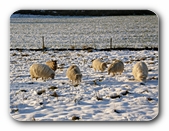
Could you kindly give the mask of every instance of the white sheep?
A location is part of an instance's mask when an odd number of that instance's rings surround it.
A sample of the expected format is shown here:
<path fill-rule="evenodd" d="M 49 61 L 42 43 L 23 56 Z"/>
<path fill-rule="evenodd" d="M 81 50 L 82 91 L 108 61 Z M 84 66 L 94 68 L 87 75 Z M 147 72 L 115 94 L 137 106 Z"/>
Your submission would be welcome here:
<path fill-rule="evenodd" d="M 92 66 L 96 72 L 96 70 L 103 72 L 107 67 L 107 64 L 103 62 L 99 59 L 95 59 L 92 63 Z"/>
<path fill-rule="evenodd" d="M 57 67 L 57 60 L 50 60 L 52 61 L 47 61 L 46 64 L 47 65 L 53 70 L 56 71 Z"/>
<path fill-rule="evenodd" d="M 137 62 L 134 66 L 132 70 L 132 73 L 135 79 L 136 80 L 141 82 L 145 82 L 148 75 L 148 68 L 146 64 L 144 63 L 146 62 L 139 61 L 141 62 Z"/>
<path fill-rule="evenodd" d="M 81 82 L 82 76 L 82 75 L 78 66 L 74 65 L 72 65 L 67 69 L 66 76 L 70 79 L 68 80 L 72 80 L 72 85 L 75 81 L 77 84 Z"/>
<path fill-rule="evenodd" d="M 30 69 L 29 69 L 32 80 L 33 80 L 34 77 L 37 81 L 38 78 L 42 78 L 42 80 L 46 80 L 46 79 L 50 78 L 54 79 L 55 73 L 50 67 L 45 64 L 39 64 L 35 63 L 31 65 Z"/>
<path fill-rule="evenodd" d="M 121 76 L 121 74 L 124 70 L 124 66 L 123 62 L 119 60 L 115 60 L 108 68 L 108 76 L 111 72 L 113 75 L 113 76 L 117 73 L 119 72 L 120 74 Z"/>

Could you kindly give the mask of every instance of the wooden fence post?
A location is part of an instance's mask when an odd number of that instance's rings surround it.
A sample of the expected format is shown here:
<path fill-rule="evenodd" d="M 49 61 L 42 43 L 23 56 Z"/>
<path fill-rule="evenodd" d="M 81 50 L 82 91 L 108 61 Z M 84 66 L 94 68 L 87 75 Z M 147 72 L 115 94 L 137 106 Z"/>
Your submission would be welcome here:
<path fill-rule="evenodd" d="M 110 49 L 112 49 L 112 38 L 110 38 Z"/>
<path fill-rule="evenodd" d="M 42 49 L 44 50 L 45 49 L 44 40 L 44 36 L 42 36 Z"/>

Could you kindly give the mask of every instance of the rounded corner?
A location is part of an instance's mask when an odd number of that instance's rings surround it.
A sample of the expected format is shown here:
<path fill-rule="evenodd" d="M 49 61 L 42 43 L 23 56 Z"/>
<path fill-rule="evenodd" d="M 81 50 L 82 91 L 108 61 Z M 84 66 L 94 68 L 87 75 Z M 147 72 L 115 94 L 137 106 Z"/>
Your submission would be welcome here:
<path fill-rule="evenodd" d="M 157 12 L 151 10 L 147 10 L 150 11 L 152 15 L 155 15 L 159 20 L 159 16 Z"/>
<path fill-rule="evenodd" d="M 22 122 L 20 121 L 19 120 L 14 118 L 11 113 L 10 111 L 9 114 L 10 118 L 17 122 Z"/>
<path fill-rule="evenodd" d="M 157 114 L 153 119 L 149 120 L 149 122 L 153 122 L 157 120 L 159 118 L 159 114 L 160 114 L 158 110 Z"/>
<path fill-rule="evenodd" d="M 12 14 L 11 12 L 10 18 L 12 18 L 15 13 L 21 10 L 18 10 L 14 11 Z"/>

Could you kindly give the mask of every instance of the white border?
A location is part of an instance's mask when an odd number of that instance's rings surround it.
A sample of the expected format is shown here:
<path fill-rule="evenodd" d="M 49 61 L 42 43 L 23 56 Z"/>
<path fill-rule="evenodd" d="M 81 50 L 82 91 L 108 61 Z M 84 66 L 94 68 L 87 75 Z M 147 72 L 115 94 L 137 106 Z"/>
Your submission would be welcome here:
<path fill-rule="evenodd" d="M 169 11 L 168 4 L 167 0 L 162 1 L 146 0 L 137 1 L 135 0 L 117 0 L 119 1 L 107 0 L 102 1 L 96 0 L 87 0 L 83 1 L 77 0 L 71 0 L 67 1 L 63 0 L 60 1 L 56 0 L 44 1 L 36 0 L 23 1 L 25 0 L 16 0 L 14 1 L 6 0 L 1 3 L 0 14 L 1 18 L 0 31 L 0 48 L 0 59 L 1 57 L 0 70 L 1 73 L 0 78 L 0 84 L 1 88 L 0 93 L 0 116 L 1 129 L 8 130 L 27 131 L 38 130 L 42 131 L 53 130 L 92 130 L 96 131 L 111 130 L 116 130 L 121 131 L 119 130 L 127 131 L 125 130 L 136 131 L 149 130 L 169 129 L 167 128 L 169 113 L 168 105 L 169 106 L 167 95 L 168 96 L 169 90 L 168 92 L 169 87 L 167 87 L 167 75 L 169 67 L 168 59 L 166 59 L 169 55 L 166 53 L 169 53 L 167 46 L 169 46 L 169 42 L 167 42 L 169 33 L 167 33 L 169 22 L 169 17 L 168 13 Z M 15 11 L 20 9 L 148 9 L 154 12 L 159 16 L 160 22 L 160 99 L 160 113 L 156 120 L 149 122 L 88 122 L 84 123 L 52 122 L 44 122 L 40 123 L 26 122 L 18 122 L 12 119 L 9 114 L 9 59 L 10 61 L 9 54 L 10 30 L 10 26 L 9 21 L 10 15 Z"/>

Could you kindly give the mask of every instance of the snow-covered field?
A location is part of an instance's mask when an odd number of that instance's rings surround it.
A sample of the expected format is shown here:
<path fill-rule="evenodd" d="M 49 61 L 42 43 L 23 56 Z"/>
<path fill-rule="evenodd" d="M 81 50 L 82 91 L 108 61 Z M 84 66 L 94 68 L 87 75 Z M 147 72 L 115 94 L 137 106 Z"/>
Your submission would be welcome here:
<path fill-rule="evenodd" d="M 14 51 L 10 51 L 10 100 L 11 116 L 15 119 L 21 121 L 30 121 L 34 120 L 39 121 L 71 121 L 73 116 L 80 117 L 79 121 L 148 121 L 154 119 L 158 114 L 159 103 L 158 72 L 158 51 L 150 51 L 144 50 L 142 51 L 112 51 L 108 52 L 104 51 L 96 51 L 92 52 L 82 51 L 76 52 L 78 51 L 51 51 L 43 52 L 39 51 L 35 52 L 23 51 L 24 52 Z M 41 79 L 31 81 L 29 72 L 29 68 L 33 62 L 43 63 L 51 59 L 57 59 L 59 69 L 56 70 L 56 75 L 54 80 L 48 80 L 45 82 Z M 100 72 L 94 72 L 93 68 L 91 68 L 92 60 L 99 57 L 109 64 L 115 59 L 119 59 L 124 62 L 125 68 L 123 74 L 112 77 L 106 71 L 102 73 Z M 139 60 L 143 60 L 148 66 L 149 72 L 148 79 L 145 85 L 138 82 L 134 81 L 131 71 L 134 64 Z M 79 66 L 83 74 L 82 83 L 79 85 L 74 87 L 66 76 L 66 70 L 71 64 L 75 64 Z M 50 89 L 51 87 L 55 87 L 54 89 Z"/>
<path fill-rule="evenodd" d="M 27 49 L 31 48 L 37 49 L 42 48 L 42 36 L 44 36 L 44 42 L 46 47 L 49 48 L 59 49 L 60 48 L 83 48 L 84 46 L 98 48 L 96 49 L 109 48 L 110 46 L 110 40 L 112 37 L 112 48 L 123 47 L 141 48 L 150 47 L 158 47 L 158 37 L 159 29 L 158 20 L 157 16 L 114 16 L 110 17 L 72 17 L 40 18 L 20 18 L 12 17 L 10 20 L 10 48 L 20 48 Z"/>
<path fill-rule="evenodd" d="M 13 118 L 20 121 L 72 121 L 72 119 L 78 121 L 149 121 L 154 119 L 158 115 L 159 109 L 159 59 L 159 52 L 152 50 L 130 51 L 132 50 L 90 51 L 85 50 L 77 51 L 58 51 L 54 50 L 42 51 L 16 50 L 10 50 L 10 113 Z M 45 43 L 47 43 L 49 48 L 59 48 L 63 46 L 64 40 L 78 38 L 80 39 L 74 43 L 81 43 L 80 38 L 89 38 L 87 44 L 95 45 L 91 42 L 93 37 L 99 40 L 113 38 L 115 44 L 122 44 L 127 47 L 130 45 L 137 47 L 150 44 L 152 46 L 158 47 L 158 19 L 154 16 L 140 16 L 135 18 L 130 16 L 126 17 L 110 17 L 110 19 L 92 18 L 59 18 L 55 19 L 49 18 L 42 19 L 34 18 L 11 18 L 10 28 L 10 48 L 21 48 L 25 49 L 32 48 L 41 48 L 41 36 L 45 36 Z M 55 78 L 44 81 L 41 78 L 37 80 L 31 80 L 29 72 L 30 66 L 34 63 L 45 63 L 46 61 L 52 59 L 57 60 L 58 68 L 55 72 Z M 100 72 L 95 72 L 91 66 L 94 58 L 100 58 L 109 65 L 113 60 L 118 59 L 122 60 L 124 63 L 124 72 L 120 75 L 113 76 L 108 75 L 107 70 L 102 73 Z M 138 61 L 143 61 L 147 64 L 149 72 L 146 84 L 135 81 L 132 75 L 132 66 Z M 71 64 L 75 64 L 79 66 L 83 76 L 82 81 L 78 86 L 73 86 L 66 76 L 66 70 Z M 95 21 L 100 22 L 100 26 L 96 28 L 92 26 Z M 107 44 L 103 43 L 99 43 L 100 48 L 102 48 Z M 117 28 L 109 28 L 110 24 Z M 93 32 L 100 32 L 97 34 L 90 34 Z M 72 43 L 68 41 L 69 47 Z M 60 41 L 61 45 L 56 46 Z"/>

